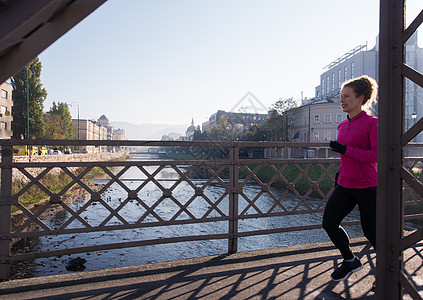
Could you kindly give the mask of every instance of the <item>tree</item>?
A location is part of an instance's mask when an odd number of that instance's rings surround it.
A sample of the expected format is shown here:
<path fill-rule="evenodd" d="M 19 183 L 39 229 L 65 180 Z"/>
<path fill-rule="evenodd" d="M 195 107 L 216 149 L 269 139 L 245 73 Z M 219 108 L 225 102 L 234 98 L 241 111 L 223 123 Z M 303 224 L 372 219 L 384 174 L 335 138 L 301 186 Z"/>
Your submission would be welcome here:
<path fill-rule="evenodd" d="M 202 132 L 199 125 L 198 124 L 193 134 L 193 141 L 197 141 L 206 140 L 206 134 Z"/>
<path fill-rule="evenodd" d="M 24 68 L 11 78 L 11 81 L 13 89 L 13 108 L 12 112 L 13 118 L 12 127 L 14 137 L 18 138 L 22 136 L 30 139 L 43 138 L 45 133 L 45 126 L 43 118 L 43 104 L 47 96 L 47 92 L 43 87 L 40 79 L 42 66 L 38 56 Z"/>
<path fill-rule="evenodd" d="M 285 131 L 285 124 L 283 116 L 279 114 L 276 110 L 271 110 L 268 117 L 265 121 L 263 126 L 263 130 L 265 131 L 267 141 L 283 141 L 285 136 L 286 136 Z"/>
<path fill-rule="evenodd" d="M 279 115 L 283 115 L 286 111 L 288 111 L 293 108 L 297 107 L 297 103 L 293 98 L 289 98 L 283 99 L 285 98 L 281 98 L 275 102 L 271 107 L 271 111 L 272 110 L 276 111 Z"/>
<path fill-rule="evenodd" d="M 229 122 L 229 118 L 228 115 L 225 115 L 221 116 L 216 125 L 208 132 L 207 136 L 210 140 L 219 141 L 234 141 L 239 139 L 242 135 L 242 131 L 238 125 L 233 123 Z"/>
<path fill-rule="evenodd" d="M 250 126 L 248 130 L 244 132 L 243 137 L 242 135 L 242 140 L 247 141 L 265 141 L 266 139 L 266 133 L 264 129 L 259 125 L 257 124 L 252 124 L 254 125 Z"/>
<path fill-rule="evenodd" d="M 268 119 L 266 120 L 267 130 L 268 131 L 267 135 L 268 140 L 272 140 L 289 141 L 289 135 L 290 123 L 289 121 L 292 116 L 291 109 L 297 107 L 297 102 L 292 98 L 281 98 L 273 104 L 271 108 L 271 113 Z"/>
<path fill-rule="evenodd" d="M 57 105 L 54 101 L 52 106 L 49 112 L 44 115 L 46 132 L 45 137 L 49 139 L 73 139 L 74 137 L 73 127 L 71 116 L 68 105 L 65 103 L 59 101 Z"/>

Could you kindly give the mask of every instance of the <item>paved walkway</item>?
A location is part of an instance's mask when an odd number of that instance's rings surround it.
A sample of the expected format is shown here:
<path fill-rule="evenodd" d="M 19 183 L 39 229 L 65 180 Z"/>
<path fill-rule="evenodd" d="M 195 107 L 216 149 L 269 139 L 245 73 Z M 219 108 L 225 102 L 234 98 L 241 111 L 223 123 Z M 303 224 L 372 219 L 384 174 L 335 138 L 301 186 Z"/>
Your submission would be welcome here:
<path fill-rule="evenodd" d="M 11 281 L 0 283 L 0 299 L 108 299 L 280 299 L 374 299 L 374 293 L 371 288 L 374 281 L 374 272 L 375 254 L 363 240 L 355 240 L 352 246 L 355 252 L 364 264 L 363 270 L 352 274 L 348 280 L 343 282 L 332 282 L 330 275 L 336 265 L 340 263 L 340 256 L 330 243 L 313 244 L 256 251 L 242 252 L 231 255 L 212 256 L 104 270 L 100 271 L 83 272 Z M 421 257 L 420 256 L 417 271 L 421 277 Z M 411 255 L 410 261 L 419 255 Z"/>

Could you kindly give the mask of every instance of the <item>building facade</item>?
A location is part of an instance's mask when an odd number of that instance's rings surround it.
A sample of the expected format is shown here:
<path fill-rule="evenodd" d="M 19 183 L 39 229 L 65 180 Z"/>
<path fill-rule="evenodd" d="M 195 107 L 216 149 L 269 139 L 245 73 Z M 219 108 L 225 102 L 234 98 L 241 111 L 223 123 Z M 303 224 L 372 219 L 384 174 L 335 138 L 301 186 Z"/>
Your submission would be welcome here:
<path fill-rule="evenodd" d="M 13 133 L 11 126 L 13 119 L 11 112 L 12 112 L 13 101 L 12 100 L 12 84 L 5 82 L 0 85 L 0 93 L 1 91 L 0 98 L 0 139 L 9 139 L 12 137 Z"/>
<path fill-rule="evenodd" d="M 340 94 L 341 86 L 344 81 L 364 75 L 368 75 L 378 81 L 378 59 L 379 55 L 378 38 L 375 46 L 372 50 L 367 50 L 367 45 L 361 45 L 348 52 L 325 67 L 326 70 L 320 75 L 320 83 L 315 89 L 315 98 L 314 98 L 298 107 L 291 110 L 291 129 L 290 133 L 293 141 L 304 142 L 325 142 L 337 139 L 337 126 L 341 121 L 346 119 L 346 114 L 342 112 L 340 104 Z M 405 81 L 405 94 L 404 129 L 407 130 L 419 119 L 423 116 L 423 89 L 409 80 Z M 406 63 L 411 67 L 421 72 L 423 69 L 423 48 L 418 47 L 417 32 L 406 42 Z M 413 140 L 416 142 L 423 142 L 423 137 L 419 135 Z M 377 116 L 377 105 L 373 110 Z"/>
<path fill-rule="evenodd" d="M 74 126 L 78 128 L 79 132 L 79 140 L 107 140 L 107 128 L 98 124 L 95 121 L 82 119 L 72 119 Z M 84 153 L 96 153 L 103 152 L 107 151 L 105 147 L 98 147 L 90 145 L 81 147 L 80 151 Z"/>
<path fill-rule="evenodd" d="M 335 101 L 329 99 L 325 100 L 313 99 L 311 101 L 300 106 L 290 110 L 289 119 L 289 132 L 290 140 L 297 142 L 325 142 L 327 143 L 332 140 L 336 140 L 338 132 L 336 127 L 348 116 L 342 110 L 339 100 Z M 335 156 L 336 158 L 339 154 L 332 152 L 326 145 L 325 147 L 321 147 L 305 149 L 301 148 L 293 150 L 291 154 L 292 157 L 303 158 L 323 157 L 325 158 Z"/>
<path fill-rule="evenodd" d="M 340 89 L 342 82 L 363 75 L 368 75 L 378 81 L 378 67 L 379 47 L 378 38 L 376 38 L 376 45 L 372 50 L 367 50 L 367 45 L 362 45 L 357 47 L 328 65 L 325 72 L 320 77 L 320 84 L 315 89 L 315 99 L 331 99 L 335 101 L 339 100 Z M 406 78 L 404 87 L 405 93 L 404 120 L 404 130 L 408 130 L 418 120 L 423 117 L 423 89 L 411 81 Z M 423 72 L 423 48 L 418 47 L 418 34 L 416 31 L 409 39 L 406 44 L 405 51 L 405 56 L 406 64 L 419 72 Z M 421 133 L 412 141 L 417 142 L 423 142 L 423 137 Z"/>
<path fill-rule="evenodd" d="M 226 112 L 222 110 L 218 110 L 217 112 L 211 115 L 208 121 L 202 123 L 202 132 L 207 132 L 218 124 L 219 120 L 224 116 L 228 116 L 228 122 L 233 125 L 237 125 L 238 128 L 242 131 L 248 130 L 251 126 L 256 125 L 261 125 L 265 121 L 269 114 L 250 113 L 246 113 Z"/>
<path fill-rule="evenodd" d="M 339 102 L 331 100 L 314 100 L 314 101 L 291 110 L 292 114 L 292 118 L 290 120 L 290 135 L 293 141 L 300 142 L 327 142 L 331 140 L 335 140 L 337 137 L 337 127 L 342 121 L 346 119 L 346 113 L 343 112 Z"/>
<path fill-rule="evenodd" d="M 372 49 L 368 51 L 367 49 L 367 45 L 360 45 L 353 49 L 325 67 L 326 71 L 320 75 L 320 84 L 315 89 L 315 99 L 328 99 L 339 98 L 341 84 L 347 80 L 363 75 L 367 75 L 373 78 L 377 81 L 378 79 L 378 56 L 377 45 Z"/>
<path fill-rule="evenodd" d="M 91 120 L 71 119 L 76 129 L 78 127 L 79 135 L 79 139 L 84 140 L 126 140 L 124 129 L 115 129 L 111 126 L 109 121 L 105 115 L 103 115 L 96 121 Z M 110 147 L 102 146 L 98 147 L 94 146 L 84 146 L 80 151 L 89 153 L 108 152 L 114 152 L 123 150 L 123 147 Z"/>

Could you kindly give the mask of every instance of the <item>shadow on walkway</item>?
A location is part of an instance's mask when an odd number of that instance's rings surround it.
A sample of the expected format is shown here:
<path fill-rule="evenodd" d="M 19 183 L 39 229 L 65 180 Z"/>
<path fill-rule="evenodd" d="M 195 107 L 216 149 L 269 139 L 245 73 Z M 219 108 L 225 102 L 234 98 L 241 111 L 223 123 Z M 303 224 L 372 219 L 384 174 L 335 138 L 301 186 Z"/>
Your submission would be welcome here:
<path fill-rule="evenodd" d="M 352 245 L 355 252 L 362 261 L 364 266 L 362 270 L 351 275 L 349 279 L 343 282 L 332 282 L 330 276 L 332 270 L 342 261 L 338 252 L 330 243 L 315 244 L 237 253 L 230 255 L 211 256 L 98 271 L 84 272 L 27 279 L 4 282 L 0 283 L 0 299 L 195 299 L 199 298 L 218 299 L 374 299 L 374 293 L 371 288 L 374 281 L 374 271 L 375 253 L 370 248 L 368 243 L 361 239 L 354 241 Z M 421 272 L 421 259 L 417 251 L 409 259 L 419 259 L 420 265 L 414 272 Z"/>

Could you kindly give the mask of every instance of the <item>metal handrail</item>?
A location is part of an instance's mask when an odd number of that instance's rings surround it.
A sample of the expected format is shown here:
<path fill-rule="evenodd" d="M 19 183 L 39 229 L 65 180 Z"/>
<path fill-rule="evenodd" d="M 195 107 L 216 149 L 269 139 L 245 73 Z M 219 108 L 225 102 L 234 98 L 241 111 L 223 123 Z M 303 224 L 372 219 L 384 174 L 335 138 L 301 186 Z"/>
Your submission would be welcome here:
<path fill-rule="evenodd" d="M 316 229 L 321 228 L 321 224 L 307 224 L 300 226 L 244 231 L 239 230 L 238 221 L 256 218 L 280 217 L 290 215 L 322 213 L 325 202 L 333 189 L 322 191 L 323 180 L 332 184 L 334 179 L 331 174 L 339 164 L 339 159 L 259 158 L 240 158 L 239 151 L 242 147 L 281 148 L 299 148 L 303 147 L 328 148 L 328 143 L 244 142 L 206 142 L 116 141 L 82 141 L 10 140 L 0 142 L 2 148 L 1 173 L 0 222 L 7 221 L 9 225 L 0 228 L 0 273 L 7 277 L 10 261 L 31 259 L 77 253 L 188 241 L 216 239 L 228 239 L 228 253 L 237 252 L 238 238 L 249 236 Z M 26 162 L 14 161 L 11 155 L 14 143 L 38 145 L 80 145 L 146 146 L 191 147 L 227 148 L 226 156 L 216 159 L 193 156 L 191 160 L 168 160 L 144 161 L 140 160 L 63 162 L 57 161 Z M 122 242 L 12 255 L 9 253 L 12 239 L 30 238 L 43 236 L 73 234 L 86 234 L 94 232 L 152 227 L 209 223 L 211 222 L 228 222 L 227 232 L 214 233 Z M 103 221 L 98 227 L 81 217 L 83 210 L 94 204 L 101 205 L 109 214 L 108 219 L 115 217 L 121 221 L 120 226 Z M 52 192 L 41 182 L 45 175 L 55 168 L 60 168 L 72 181 L 59 191 Z M 37 211 L 31 211 L 19 202 L 19 198 L 35 185 L 48 195 L 48 199 L 38 207 Z M 90 198 L 80 209 L 73 209 L 63 202 L 63 196 L 75 185 L 85 189 Z M 43 214 L 54 205 L 59 205 L 71 216 L 58 228 L 50 228 L 43 220 Z M 121 207 L 115 208 L 109 206 L 102 195 L 114 182 L 128 194 Z M 260 188 L 260 193 L 266 194 L 274 200 L 274 206 L 267 210 L 259 209 L 260 195 L 250 199 L 242 192 L 250 180 Z M 85 174 L 94 167 L 99 167 L 109 176 L 104 186 L 98 190 L 93 189 L 85 183 Z M 155 214 L 155 208 L 166 199 L 171 199 L 179 209 L 168 221 Z M 132 199 L 145 210 L 136 222 L 126 220 L 120 212 Z M 138 168 L 145 176 L 136 189 L 129 187 L 121 177 L 130 167 Z M 153 204 L 147 204 L 139 194 L 147 183 L 154 183 L 160 195 Z M 197 197 L 207 202 L 209 209 L 203 216 L 195 217 L 190 211 L 190 205 Z M 174 183 L 171 187 L 165 187 L 156 176 L 166 167 L 172 168 L 177 176 L 173 179 Z M 21 170 L 28 182 L 18 191 L 13 192 L 12 170 Z M 190 199 L 179 199 L 174 194 L 176 187 L 182 182 L 193 189 Z M 19 208 L 25 220 L 10 231 L 11 206 Z M 212 183 L 222 186 L 222 191 L 217 200 L 208 199 L 205 191 Z M 196 179 L 189 176 L 198 168 L 207 171 L 208 177 L 203 178 L 203 185 L 195 185 Z M 268 181 L 263 181 L 252 166 L 269 168 L 273 175 Z M 285 186 L 283 197 L 274 195 L 271 188 L 277 181 Z M 287 195 L 294 195 L 299 203 L 293 208 L 285 207 L 284 200 Z M 290 165 L 298 174 L 295 178 L 290 180 L 284 175 L 284 171 Z M 317 178 L 313 178 L 308 174 L 311 166 L 318 166 L 322 174 Z M 319 194 L 321 198 L 314 208 L 308 202 L 312 193 Z M 306 181 L 307 190 L 302 193 L 298 191 L 296 185 L 301 180 Z M 224 199 L 228 199 L 227 211 L 218 207 Z M 66 227 L 74 221 L 80 222 L 82 227 L 72 228 Z M 122 168 L 121 172 L 111 173 L 110 167 Z M 72 168 L 82 168 L 82 172 L 78 174 L 71 172 Z M 242 196 L 246 206 L 240 209 L 240 196 Z M 347 225 L 359 224 L 357 220 L 343 223 Z M 189 216 L 178 220 L 178 216 L 184 212 Z M 156 171 L 149 173 L 145 168 L 156 167 Z M 30 224 L 38 224 L 38 230 L 32 230 Z M 35 169 L 41 169 L 36 175 L 30 172 Z M 157 218 L 152 221 L 146 221 L 149 216 Z M 248 212 L 251 207 L 254 212 Z"/>

